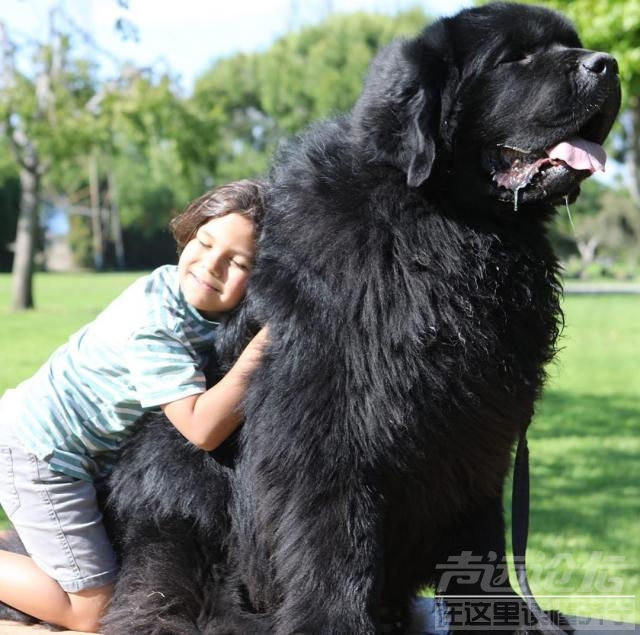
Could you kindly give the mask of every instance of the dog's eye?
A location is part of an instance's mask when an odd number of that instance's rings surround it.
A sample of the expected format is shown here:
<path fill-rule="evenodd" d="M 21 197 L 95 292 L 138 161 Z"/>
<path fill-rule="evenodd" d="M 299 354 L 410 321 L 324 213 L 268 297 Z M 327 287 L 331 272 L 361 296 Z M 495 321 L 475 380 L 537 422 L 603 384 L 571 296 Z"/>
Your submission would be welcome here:
<path fill-rule="evenodd" d="M 532 54 L 520 53 L 516 53 L 504 58 L 499 61 L 499 65 L 509 64 L 528 65 L 532 60 Z"/>

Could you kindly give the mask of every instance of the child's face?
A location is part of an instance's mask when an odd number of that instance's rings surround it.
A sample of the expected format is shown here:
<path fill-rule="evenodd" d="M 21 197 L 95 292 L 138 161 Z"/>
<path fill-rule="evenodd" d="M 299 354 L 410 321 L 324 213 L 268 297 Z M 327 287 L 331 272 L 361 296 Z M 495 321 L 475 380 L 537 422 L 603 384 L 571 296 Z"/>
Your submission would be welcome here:
<path fill-rule="evenodd" d="M 254 223 L 248 218 L 236 212 L 209 220 L 199 228 L 195 237 L 187 243 L 179 259 L 178 268 L 180 286 L 186 300 L 208 319 L 214 319 L 237 306 L 245 294 L 248 279 L 254 260 L 255 248 Z"/>

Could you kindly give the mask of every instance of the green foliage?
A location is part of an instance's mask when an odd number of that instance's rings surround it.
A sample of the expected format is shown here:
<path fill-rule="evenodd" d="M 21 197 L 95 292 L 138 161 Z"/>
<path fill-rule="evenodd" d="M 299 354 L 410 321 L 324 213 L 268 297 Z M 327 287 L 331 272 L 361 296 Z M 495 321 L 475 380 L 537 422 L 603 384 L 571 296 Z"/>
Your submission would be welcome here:
<path fill-rule="evenodd" d="M 583 183 L 581 196 L 568 209 L 560 207 L 552 225 L 551 234 L 555 249 L 564 262 L 565 275 L 570 278 L 581 278 L 585 279 L 602 278 L 630 279 L 636 277 L 640 252 L 640 216 L 637 209 L 626 190 L 610 187 L 594 179 L 589 179 Z"/>
<path fill-rule="evenodd" d="M 194 93 L 190 101 L 193 107 L 205 119 L 211 119 L 219 122 L 220 140 L 218 147 L 218 162 L 215 171 L 210 172 L 209 186 L 239 178 L 258 176 L 265 173 L 268 167 L 269 149 L 276 143 L 277 135 L 275 122 L 265 114 L 262 108 L 259 88 L 260 74 L 258 68 L 261 55 L 240 53 L 232 57 L 220 60 L 208 71 L 199 77 L 195 84 Z"/>
<path fill-rule="evenodd" d="M 218 123 L 215 117 L 201 117 L 179 93 L 171 77 L 165 73 L 157 77 L 150 73 L 136 73 L 107 95 L 103 107 L 105 131 L 109 134 L 110 147 L 117 153 L 126 152 L 132 147 L 143 153 L 150 153 L 165 150 L 167 143 L 172 145 L 172 159 L 176 166 L 176 173 L 188 178 L 194 166 L 210 170 L 215 169 L 218 134 Z"/>
<path fill-rule="evenodd" d="M 368 65 L 375 54 L 393 38 L 402 35 L 415 35 L 426 23 L 426 16 L 417 10 L 393 18 L 376 14 L 360 13 L 333 16 L 324 23 L 292 33 L 277 41 L 262 58 L 260 68 L 260 82 L 261 102 L 264 112 L 277 121 L 280 129 L 287 134 L 295 133 L 311 122 L 350 109 L 359 94 Z"/>
<path fill-rule="evenodd" d="M 204 181 L 217 165 L 218 125 L 215 119 L 203 117 L 196 113 L 189 101 L 183 98 L 169 75 L 123 69 L 119 82 L 106 82 L 93 100 L 92 108 L 96 121 L 94 145 L 89 150 L 97 159 L 102 203 L 107 199 L 118 207 L 127 249 L 125 253 L 128 266 L 154 266 L 173 256 L 173 249 L 168 251 L 164 237 L 168 220 L 175 209 L 202 192 Z M 56 172 L 56 187 L 71 196 L 89 185 L 89 154 L 81 153 Z M 85 264 L 93 249 L 91 233 L 76 231 L 72 235 L 74 252 L 79 258 L 78 264 Z M 71 226 L 77 230 L 88 225 L 80 220 Z"/>
<path fill-rule="evenodd" d="M 637 259 L 640 243 L 640 216 L 628 193 L 611 189 L 605 192 L 601 198 L 601 210 L 582 231 L 585 235 L 598 237 L 601 242 L 600 253 L 610 257 L 616 254 L 624 254 L 628 253 Z"/>
<path fill-rule="evenodd" d="M 192 98 L 193 107 L 205 117 L 214 117 L 220 121 L 221 139 L 218 167 L 214 175 L 214 183 L 262 173 L 267 169 L 272 152 L 281 136 L 297 133 L 312 122 L 350 109 L 359 94 L 368 65 L 375 53 L 393 38 L 403 35 L 413 35 L 427 23 L 427 17 L 417 9 L 392 16 L 362 13 L 336 15 L 319 25 L 304 28 L 280 38 L 265 53 L 248 55 L 242 53 L 219 61 L 197 80 Z"/>
<path fill-rule="evenodd" d="M 171 180 L 163 180 L 160 176 L 163 166 L 157 166 L 152 158 L 149 166 L 143 162 L 133 165 L 128 162 L 120 162 L 116 167 L 116 174 L 118 175 L 120 195 L 119 200 L 122 224 L 126 228 L 134 228 L 140 231 L 142 235 L 151 235 L 160 229 L 165 228 L 167 224 L 167 213 L 176 207 L 175 191 L 170 186 Z"/>
<path fill-rule="evenodd" d="M 640 255 L 640 215 L 629 194 L 626 190 L 607 187 L 593 179 L 583 183 L 581 197 L 566 211 L 560 206 L 552 227 L 552 239 L 557 252 L 564 260 L 565 277 L 587 279 L 610 278 L 629 280 L 635 278 L 638 273 L 638 259 Z"/>
<path fill-rule="evenodd" d="M 380 48 L 395 37 L 416 34 L 429 20 L 420 9 L 416 9 L 392 17 L 364 12 L 332 16 L 323 23 L 286 34 L 264 52 L 238 54 L 219 60 L 197 79 L 192 95 L 184 97 L 170 73 L 122 67 L 114 79 L 99 80 L 93 60 L 79 58 L 73 37 L 63 34 L 39 50 L 33 75 L 18 75 L 15 86 L 0 95 L 0 110 L 12 104 L 36 138 L 40 152 L 50 168 L 44 184 L 46 196 L 55 202 L 62 195 L 75 199 L 89 184 L 89 157 L 97 157 L 101 201 L 110 197 L 120 211 L 125 237 L 133 262 L 149 267 L 162 261 L 143 258 L 167 258 L 166 226 L 171 216 L 204 190 L 228 180 L 266 174 L 276 145 L 282 137 L 294 134 L 315 121 L 350 109 L 358 95 L 370 60 Z M 639 0 L 618 2 L 599 0 L 550 0 L 545 4 L 559 8 L 576 20 L 587 46 L 614 51 L 620 60 L 625 91 L 628 95 L 637 80 L 639 48 L 633 45 L 638 26 Z M 576 227 L 585 226 L 586 217 L 599 214 L 606 199 L 600 189 L 591 189 L 591 179 L 572 211 Z M 46 112 L 38 118 L 37 73 L 46 68 L 57 69 Z M 554 230 L 562 254 L 576 254 L 576 239 L 565 215 L 561 214 Z M 74 232 L 75 247 L 86 256 L 91 248 L 91 234 Z M 9 163 L 0 138 L 0 185 L 3 174 L 17 168 Z M 618 227 L 631 227 L 625 211 L 616 222 Z"/>
<path fill-rule="evenodd" d="M 176 169 L 179 164 L 175 159 L 177 155 L 176 147 L 170 142 L 166 142 L 164 151 L 159 146 L 148 148 L 143 158 L 136 162 L 132 162 L 130 157 L 120 157 L 114 167 L 114 173 L 118 182 L 118 201 L 123 229 L 127 267 L 132 268 L 149 268 L 175 260 L 175 244 L 167 229 L 169 218 L 177 212 L 192 195 L 185 183 L 180 184 L 180 177 Z"/>
<path fill-rule="evenodd" d="M 97 84 L 95 67 L 87 61 L 73 57 L 69 37 L 61 33 L 54 33 L 51 42 L 38 46 L 33 60 L 34 68 L 31 76 L 21 73 L 15 64 L 10 78 L 5 77 L 0 94 L 0 122 L 4 123 L 9 134 L 14 128 L 25 134 L 35 149 L 37 154 L 47 165 L 62 164 L 71 157 L 86 150 L 91 144 L 96 128 L 96 119 L 86 107 L 87 102 L 95 93 Z M 5 65 L 16 62 L 5 60 Z"/>
<path fill-rule="evenodd" d="M 156 76 L 152 73 L 127 72 L 116 86 L 106 85 L 97 107 L 100 122 L 99 165 L 104 180 L 110 174 L 115 176 L 118 186 L 115 195 L 123 226 L 133 228 L 144 234 L 152 233 L 165 225 L 177 201 L 185 202 L 201 192 L 206 176 L 215 170 L 217 162 L 218 122 L 195 111 L 191 103 L 180 95 L 171 77 L 165 74 Z"/>
<path fill-rule="evenodd" d="M 90 219 L 86 216 L 74 215 L 70 217 L 70 225 L 68 238 L 69 242 L 69 246 L 73 255 L 75 265 L 82 268 L 90 268 L 93 264 L 93 255 L 91 229 Z"/>
<path fill-rule="evenodd" d="M 166 74 L 141 73 L 125 70 L 119 84 L 108 88 L 100 105 L 108 151 L 104 152 L 100 164 L 103 175 L 111 174 L 117 186 L 116 191 L 111 193 L 118 208 L 127 247 L 126 252 L 128 267 L 141 262 L 140 253 L 154 254 L 156 237 L 165 230 L 172 211 L 201 191 L 203 183 L 198 171 L 214 169 L 216 163 L 217 123 L 195 116 L 186 100 L 182 98 L 172 78 Z"/>
<path fill-rule="evenodd" d="M 43 185 L 44 193 L 56 202 L 63 195 L 87 207 L 89 203 L 90 170 L 97 160 L 99 201 L 103 206 L 107 198 L 121 210 L 123 224 L 140 238 L 153 236 L 166 225 L 177 200 L 181 205 L 203 191 L 205 182 L 216 169 L 219 142 L 218 123 L 215 117 L 204 117 L 180 93 L 170 74 L 143 71 L 125 65 L 115 80 L 97 80 L 97 66 L 90 60 L 77 57 L 73 36 L 53 28 L 50 41 L 36 46 L 32 69 L 27 75 L 19 72 L 18 58 L 24 57 L 27 51 L 18 46 L 4 61 L 4 67 L 12 72 L 4 74 L 0 94 L 0 132 L 13 148 L 15 165 L 22 147 L 17 139 L 27 140 L 37 162 L 37 170 L 46 175 Z M 74 250 L 83 265 L 92 247 L 91 235 L 84 230 L 85 222 L 72 220 Z M 111 192 L 119 177 L 125 184 Z"/>

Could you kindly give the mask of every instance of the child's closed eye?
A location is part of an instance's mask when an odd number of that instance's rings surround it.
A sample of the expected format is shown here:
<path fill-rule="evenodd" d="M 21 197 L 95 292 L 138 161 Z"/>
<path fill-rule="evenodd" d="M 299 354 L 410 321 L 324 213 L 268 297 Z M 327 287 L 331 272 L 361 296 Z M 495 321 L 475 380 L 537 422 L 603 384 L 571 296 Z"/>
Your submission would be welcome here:
<path fill-rule="evenodd" d="M 231 263 L 237 267 L 244 271 L 249 271 L 251 268 L 249 264 L 237 259 L 231 259 Z"/>

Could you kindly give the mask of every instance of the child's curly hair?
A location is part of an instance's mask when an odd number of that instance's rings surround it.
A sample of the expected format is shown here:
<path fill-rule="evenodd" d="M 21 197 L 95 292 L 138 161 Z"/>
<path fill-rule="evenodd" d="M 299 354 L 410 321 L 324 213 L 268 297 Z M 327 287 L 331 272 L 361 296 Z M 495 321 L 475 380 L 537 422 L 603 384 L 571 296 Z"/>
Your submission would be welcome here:
<path fill-rule="evenodd" d="M 186 207 L 183 212 L 171 220 L 169 227 L 176 241 L 179 255 L 188 242 L 194 238 L 199 228 L 212 218 L 219 217 L 232 213 L 238 213 L 247 217 L 252 220 L 256 228 L 256 235 L 259 234 L 264 214 L 264 185 L 261 181 L 246 179 L 226 184 L 215 188 L 190 202 Z"/>

